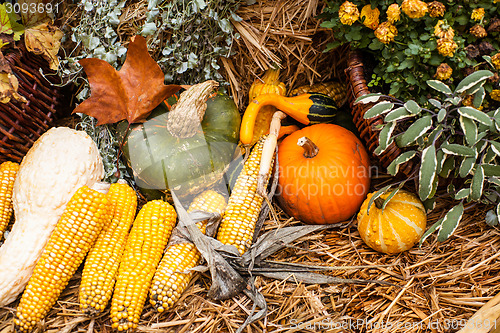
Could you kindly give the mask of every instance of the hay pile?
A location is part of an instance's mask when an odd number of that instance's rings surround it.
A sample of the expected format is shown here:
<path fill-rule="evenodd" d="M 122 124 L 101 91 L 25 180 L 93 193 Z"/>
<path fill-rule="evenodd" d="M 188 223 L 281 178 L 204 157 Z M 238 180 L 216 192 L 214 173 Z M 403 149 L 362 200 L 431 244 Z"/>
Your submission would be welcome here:
<path fill-rule="evenodd" d="M 275 260 L 334 266 L 370 265 L 372 268 L 339 270 L 327 274 L 343 278 L 381 280 L 397 286 L 372 284 L 364 285 L 307 285 L 294 281 L 287 282 L 257 277 L 256 287 L 266 298 L 268 309 L 266 318 L 249 326 L 247 332 L 453 332 L 462 327 L 477 310 L 500 291 L 499 229 L 487 226 L 484 222 L 485 208 L 478 205 L 467 206 L 462 222 L 451 238 L 443 243 L 438 243 L 434 235 L 428 238 L 421 248 L 416 247 L 402 254 L 389 256 L 375 252 L 364 245 L 356 229 L 356 221 L 347 221 L 344 228 L 328 230 L 306 236 L 274 256 Z M 224 73 L 242 110 L 247 102 L 247 91 L 254 79 L 262 74 L 265 68 L 276 62 L 281 66 L 283 79 L 289 89 L 307 83 L 326 81 L 333 78 L 342 78 L 346 60 L 346 48 L 327 53 L 321 52 L 332 37 L 329 31 L 321 28 L 314 16 L 319 14 L 322 4 L 317 1 L 282 1 L 258 1 L 254 6 L 243 6 L 238 13 L 244 20 L 234 25 L 242 37 L 237 43 L 238 55 L 229 59 L 222 59 Z M 244 294 L 227 301 L 212 301 L 205 296 L 211 283 L 209 275 L 199 274 L 173 309 L 159 314 L 146 304 L 137 332 L 234 332 L 244 321 L 252 309 L 252 302 Z M 87 318 L 80 313 L 77 298 L 81 269 L 80 269 L 43 323 L 34 331 L 55 333 L 84 332 L 111 333 L 109 309 L 97 318 Z M 270 213 L 261 232 L 302 223 L 286 215 L 277 204 L 273 204 L 277 219 Z M 13 332 L 12 320 L 17 302 L 0 309 L 0 333 Z M 442 198 L 429 216 L 428 227 L 437 221 L 454 203 Z M 382 173 L 373 177 L 372 190 L 379 189 L 391 182 L 391 178 Z"/>

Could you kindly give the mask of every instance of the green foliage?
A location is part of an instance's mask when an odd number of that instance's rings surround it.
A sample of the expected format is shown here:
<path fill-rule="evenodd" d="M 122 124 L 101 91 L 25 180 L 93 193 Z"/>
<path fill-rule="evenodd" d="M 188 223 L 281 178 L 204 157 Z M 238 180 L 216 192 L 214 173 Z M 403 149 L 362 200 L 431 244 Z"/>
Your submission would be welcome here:
<path fill-rule="evenodd" d="M 500 20 L 500 4 L 489 0 L 477 0 L 473 1 L 443 1 L 446 9 L 443 17 L 430 17 L 428 12 L 424 17 L 416 19 L 411 18 L 401 11 L 400 20 L 394 23 L 398 33 L 394 41 L 384 44 L 377 39 L 373 30 L 363 25 L 360 18 L 350 26 L 342 24 L 339 17 L 339 9 L 344 1 L 328 1 L 326 6 L 321 16 L 323 20 L 322 26 L 333 30 L 335 41 L 329 44 L 326 52 L 342 44 L 349 43 L 352 49 L 362 50 L 375 59 L 374 78 L 380 78 L 381 82 L 372 79 L 369 85 L 376 91 L 387 93 L 404 100 L 412 99 L 421 104 L 425 104 L 435 92 L 426 85 L 426 81 L 433 79 L 438 66 L 442 63 L 448 64 L 453 70 L 453 75 L 445 82 L 451 85 L 459 81 L 468 74 L 469 67 L 476 69 L 486 66 L 486 62 L 482 57 L 492 55 L 500 50 L 500 29 L 492 27 L 499 24 L 496 20 Z M 445 20 L 455 32 L 453 39 L 458 47 L 452 56 L 443 56 L 438 51 L 437 38 L 434 34 L 434 28 L 439 20 Z M 361 13 L 361 7 L 370 4 L 380 10 L 379 23 L 387 21 L 387 8 L 394 3 L 401 5 L 402 0 L 383 1 L 351 0 Z M 483 38 L 478 38 L 471 34 L 469 29 L 478 23 L 488 31 L 488 35 Z M 485 8 L 484 18 L 480 21 L 471 20 L 471 13 L 474 8 Z M 490 81 L 485 84 L 485 90 L 489 92 L 493 89 L 498 89 L 498 77 L 494 82 Z"/>
<path fill-rule="evenodd" d="M 365 118 L 377 117 L 385 114 L 385 124 L 379 135 L 379 146 L 376 152 L 382 153 L 390 142 L 394 141 L 406 151 L 394 160 L 388 167 L 388 172 L 393 175 L 397 173 L 400 165 L 412 159 L 418 166 L 418 194 L 424 203 L 434 200 L 439 179 L 447 179 L 448 187 L 448 195 L 459 202 L 448 213 L 424 234 L 422 242 L 432 233 L 437 232 L 439 241 L 445 241 L 457 227 L 464 210 L 464 202 L 476 202 L 493 205 L 486 217 L 486 224 L 496 224 L 500 218 L 500 107 L 495 109 L 476 108 L 465 104 L 465 96 L 473 95 L 480 106 L 483 102 L 485 83 L 495 74 L 484 69 L 471 74 L 458 83 L 455 89 L 438 80 L 428 80 L 427 85 L 439 96 L 429 102 L 429 107 L 422 106 L 412 100 L 406 102 L 392 96 L 371 94 L 358 98 L 357 103 L 377 102 L 365 114 Z M 388 117 L 399 110 L 406 112 L 407 117 Z"/>

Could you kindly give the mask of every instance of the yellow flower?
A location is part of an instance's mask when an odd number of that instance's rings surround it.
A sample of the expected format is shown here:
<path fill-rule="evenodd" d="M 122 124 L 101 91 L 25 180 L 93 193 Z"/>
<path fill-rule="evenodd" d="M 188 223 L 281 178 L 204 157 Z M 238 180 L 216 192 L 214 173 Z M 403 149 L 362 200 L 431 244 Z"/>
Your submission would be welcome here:
<path fill-rule="evenodd" d="M 448 56 L 452 57 L 458 46 L 454 40 L 446 38 L 439 38 L 437 42 L 437 48 L 439 53 L 444 56 Z"/>
<path fill-rule="evenodd" d="M 479 38 L 483 38 L 487 36 L 487 33 L 483 26 L 479 25 L 481 24 L 477 24 L 470 28 L 470 33 L 476 37 Z"/>
<path fill-rule="evenodd" d="M 479 21 L 483 19 L 485 14 L 485 12 L 484 8 L 477 8 L 472 10 L 471 19 L 477 21 Z"/>
<path fill-rule="evenodd" d="M 454 31 L 452 27 L 444 20 L 439 20 L 434 28 L 434 35 L 439 38 L 442 38 L 453 39 L 454 35 Z"/>
<path fill-rule="evenodd" d="M 375 30 L 379 24 L 379 20 L 380 12 L 377 8 L 373 9 L 372 10 L 371 5 L 366 5 L 362 8 L 361 12 L 360 17 L 362 20 L 364 17 L 363 23 L 364 25 L 373 30 Z"/>
<path fill-rule="evenodd" d="M 490 94 L 491 99 L 492 99 L 496 101 L 500 101 L 500 89 L 495 89 L 491 91 Z"/>
<path fill-rule="evenodd" d="M 449 79 L 451 76 L 453 71 L 451 67 L 446 63 L 441 63 L 438 67 L 434 76 L 437 80 L 441 80 L 442 81 Z"/>
<path fill-rule="evenodd" d="M 491 60 L 497 70 L 500 70 L 500 52 L 498 53 L 496 53 L 493 57 L 492 55 Z"/>
<path fill-rule="evenodd" d="M 428 4 L 429 14 L 430 17 L 442 17 L 444 14 L 446 10 L 446 8 L 444 4 L 438 1 L 433 1 Z"/>
<path fill-rule="evenodd" d="M 398 31 L 396 27 L 389 22 L 387 21 L 382 23 L 381 23 L 374 32 L 375 35 L 379 41 L 385 44 L 387 44 L 395 40 L 393 39 L 398 35 Z"/>
<path fill-rule="evenodd" d="M 388 7 L 387 12 L 388 21 L 392 24 L 400 20 L 400 9 L 398 4 L 396 3 L 394 4 L 392 4 Z"/>
<path fill-rule="evenodd" d="M 339 15 L 341 23 L 345 25 L 352 25 L 359 17 L 359 12 L 357 7 L 353 3 L 349 1 L 345 1 L 340 7 L 339 11 Z"/>
<path fill-rule="evenodd" d="M 415 18 L 413 19 L 424 17 L 428 10 L 428 7 L 426 3 L 420 0 L 404 0 L 401 6 L 402 11 L 411 18 Z"/>

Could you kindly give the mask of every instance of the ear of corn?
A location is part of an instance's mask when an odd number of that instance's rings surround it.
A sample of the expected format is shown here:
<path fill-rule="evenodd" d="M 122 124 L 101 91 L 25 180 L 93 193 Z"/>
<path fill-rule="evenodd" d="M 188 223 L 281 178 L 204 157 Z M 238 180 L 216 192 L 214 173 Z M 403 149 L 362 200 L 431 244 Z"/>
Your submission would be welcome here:
<path fill-rule="evenodd" d="M 4 233 L 8 225 L 11 218 L 13 212 L 12 195 L 13 188 L 15 179 L 19 168 L 19 164 L 14 162 L 7 161 L 0 164 L 0 240 L 2 240 Z"/>
<path fill-rule="evenodd" d="M 135 216 L 137 205 L 137 197 L 134 190 L 130 186 L 125 183 L 115 183 L 110 186 L 108 194 L 110 209 L 111 221 L 103 229 L 86 258 L 81 280 L 79 294 L 80 309 L 84 312 L 90 314 L 94 314 L 104 310 L 111 298 L 121 257 L 123 253 L 129 230 Z"/>
<path fill-rule="evenodd" d="M 229 198 L 227 207 L 218 230 L 217 239 L 225 244 L 233 245 L 239 250 L 240 254 L 246 252 L 251 245 L 257 220 L 260 213 L 264 198 L 257 193 L 257 187 L 259 175 L 259 169 L 263 146 L 266 136 L 263 136 L 256 144 L 245 163 L 243 169 L 238 177 L 235 185 Z M 263 185 L 267 185 L 268 178 Z M 274 163 L 274 154 L 273 159 L 270 163 Z"/>
<path fill-rule="evenodd" d="M 148 294 L 155 271 L 160 261 L 176 221 L 176 212 L 170 204 L 161 200 L 153 200 L 148 202 L 141 208 L 134 222 L 126 243 L 125 250 L 120 263 L 114 292 L 111 303 L 111 313 L 112 327 L 122 331 L 136 328 Z"/>
<path fill-rule="evenodd" d="M 103 227 L 109 220 L 109 214 L 106 195 L 87 187 L 83 186 L 72 196 L 48 241 L 40 258 L 37 262 L 32 275 L 18 305 L 14 322 L 18 330 L 23 332 L 31 330 L 39 321 L 45 317 L 58 298 L 92 246 Z"/>
<path fill-rule="evenodd" d="M 155 274 L 150 292 L 150 302 L 160 313 L 170 308 L 180 297 L 193 277 L 194 272 L 189 270 L 197 266 L 201 258 L 201 255 L 194 244 L 187 241 L 169 245 L 161 261 Z M 226 205 L 226 200 L 222 195 L 212 190 L 207 190 L 196 197 L 188 208 L 188 212 L 195 210 L 200 210 L 209 212 L 222 214 Z M 205 233 L 207 221 L 201 221 L 196 224 L 204 234 Z"/>
<path fill-rule="evenodd" d="M 346 103 L 347 97 L 347 85 L 338 81 L 330 81 L 328 82 L 320 83 L 316 83 L 312 85 L 307 85 L 301 86 L 290 91 L 289 96 L 294 96 L 307 93 L 315 92 L 324 94 L 332 98 L 336 102 L 339 107 Z"/>

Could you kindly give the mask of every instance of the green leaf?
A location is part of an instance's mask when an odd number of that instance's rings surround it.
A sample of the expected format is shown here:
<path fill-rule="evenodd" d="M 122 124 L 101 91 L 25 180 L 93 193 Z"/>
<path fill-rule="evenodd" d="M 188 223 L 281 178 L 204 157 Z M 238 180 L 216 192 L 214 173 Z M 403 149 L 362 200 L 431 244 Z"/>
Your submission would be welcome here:
<path fill-rule="evenodd" d="M 469 75 L 462 80 L 457 86 L 454 92 L 459 94 L 465 92 L 465 91 L 481 82 L 483 82 L 490 77 L 494 75 L 491 71 L 487 70 L 479 70 Z"/>
<path fill-rule="evenodd" d="M 473 105 L 474 107 L 479 108 L 482 104 L 486 95 L 486 91 L 485 91 L 484 87 L 480 87 L 480 89 L 474 94 Z"/>
<path fill-rule="evenodd" d="M 450 175 L 451 171 L 453 171 L 455 167 L 455 158 L 452 154 L 452 156 L 447 156 L 439 173 L 439 177 L 440 176 L 444 178 L 448 178 Z"/>
<path fill-rule="evenodd" d="M 387 168 L 387 172 L 393 176 L 397 174 L 399 170 L 400 165 L 404 164 L 410 160 L 416 155 L 416 151 L 408 151 L 403 153 L 393 160 Z"/>
<path fill-rule="evenodd" d="M 471 191 L 471 189 L 469 188 L 464 188 L 460 190 L 454 195 L 454 199 L 456 200 L 460 200 L 464 199 L 468 197 Z"/>
<path fill-rule="evenodd" d="M 411 113 L 417 115 L 421 112 L 422 109 L 421 108 L 415 101 L 411 100 L 408 100 L 404 105 L 405 109 Z"/>
<path fill-rule="evenodd" d="M 482 164 L 482 166 L 485 176 L 489 176 L 490 177 L 494 176 L 498 177 L 500 174 L 500 165 L 492 164 Z"/>
<path fill-rule="evenodd" d="M 454 97 L 449 97 L 445 99 L 446 102 L 450 102 L 452 105 L 457 106 L 462 100 L 462 98 L 458 96 Z"/>
<path fill-rule="evenodd" d="M 500 179 L 495 177 L 489 177 L 488 179 L 488 183 L 489 182 L 498 186 L 500 186 Z"/>
<path fill-rule="evenodd" d="M 434 99 L 430 99 L 428 100 L 430 104 L 439 109 L 442 107 L 442 103 L 438 100 Z"/>
<path fill-rule="evenodd" d="M 393 103 L 385 101 L 383 101 L 378 103 L 372 107 L 367 111 L 365 113 L 363 116 L 364 119 L 368 119 L 381 115 L 390 111 L 391 111 L 394 105 Z"/>
<path fill-rule="evenodd" d="M 393 141 L 393 139 L 391 136 L 395 128 L 396 124 L 395 122 L 385 124 L 379 134 L 379 145 L 376 150 L 375 152 L 378 156 L 379 155 L 384 152 Z"/>
<path fill-rule="evenodd" d="M 482 56 L 485 61 L 488 62 L 488 63 L 494 70 L 495 66 L 491 60 L 491 57 L 486 55 L 484 55 Z"/>
<path fill-rule="evenodd" d="M 500 156 L 500 142 L 492 141 L 490 141 L 491 147 L 491 148 L 496 155 Z"/>
<path fill-rule="evenodd" d="M 461 178 L 465 178 L 472 170 L 475 165 L 476 159 L 475 157 L 468 157 L 464 159 L 463 159 L 461 164 L 459 168 L 459 175 Z"/>
<path fill-rule="evenodd" d="M 440 124 L 443 121 L 447 114 L 446 109 L 443 108 L 439 110 L 437 117 L 437 120 Z"/>
<path fill-rule="evenodd" d="M 484 183 L 485 178 L 484 171 L 481 165 L 479 165 L 476 169 L 473 176 L 471 186 L 471 199 L 476 201 L 479 200 L 482 195 L 483 191 Z"/>
<path fill-rule="evenodd" d="M 493 212 L 495 211 L 491 210 L 488 210 L 485 217 L 485 223 L 490 226 L 492 227 L 497 225 L 499 224 L 498 215 Z"/>
<path fill-rule="evenodd" d="M 437 91 L 445 94 L 448 95 L 452 94 L 452 91 L 449 86 L 438 80 L 427 80 L 426 83 L 432 88 Z"/>
<path fill-rule="evenodd" d="M 414 115 L 410 113 L 404 107 L 400 107 L 393 110 L 386 115 L 384 119 L 385 122 L 391 122 L 410 117 L 413 117 Z"/>
<path fill-rule="evenodd" d="M 426 211 L 428 213 L 434 209 L 436 205 L 436 197 L 432 197 L 434 198 L 430 198 L 423 201 L 423 204 Z"/>
<path fill-rule="evenodd" d="M 477 143 L 478 139 L 478 129 L 475 122 L 472 120 L 468 118 L 461 116 L 459 118 L 459 122 L 461 127 L 464 132 L 467 143 L 471 146 L 475 145 Z"/>
<path fill-rule="evenodd" d="M 397 188 L 392 191 L 386 198 L 384 201 L 382 208 L 382 212 L 384 210 L 386 206 L 390 201 L 404 185 L 406 181 L 404 181 L 400 183 Z"/>
<path fill-rule="evenodd" d="M 430 195 L 433 189 L 433 184 L 436 177 L 437 163 L 435 146 L 431 145 L 422 151 L 422 159 L 420 168 L 419 173 L 419 196 L 422 201 L 430 197 Z"/>
<path fill-rule="evenodd" d="M 391 186 L 392 185 L 388 185 L 375 192 L 370 199 L 368 203 L 367 210 L 367 216 L 369 213 L 369 211 L 372 205 L 376 199 L 382 195 L 387 192 L 387 191 Z"/>
<path fill-rule="evenodd" d="M 473 156 L 475 156 L 475 150 L 472 148 L 465 146 L 457 144 L 453 144 L 443 143 L 441 147 L 445 153 L 453 155 L 464 156 L 468 157 Z"/>
<path fill-rule="evenodd" d="M 498 156 L 492 148 L 493 147 L 489 146 L 481 161 L 481 163 L 492 163 L 497 156 Z"/>
<path fill-rule="evenodd" d="M 423 136 L 432 126 L 432 116 L 425 116 L 415 121 L 401 136 L 399 143 L 403 148 L 414 142 L 419 138 Z"/>
<path fill-rule="evenodd" d="M 421 246 L 426 239 L 433 233 L 440 228 L 444 218 L 441 218 L 430 227 L 422 236 L 419 242 L 419 247 L 421 247 Z"/>
<path fill-rule="evenodd" d="M 458 226 L 460 221 L 463 214 L 464 208 L 462 203 L 459 204 L 452 208 L 444 217 L 438 232 L 438 241 L 441 242 L 447 240 L 451 236 Z"/>
<path fill-rule="evenodd" d="M 458 108 L 458 113 L 463 116 L 481 123 L 485 125 L 490 126 L 492 125 L 492 121 L 488 115 L 483 112 L 472 107 L 463 106 Z"/>
<path fill-rule="evenodd" d="M 378 102 L 381 98 L 385 97 L 387 96 L 379 93 L 370 93 L 359 97 L 355 100 L 354 104 L 365 104 Z"/>

